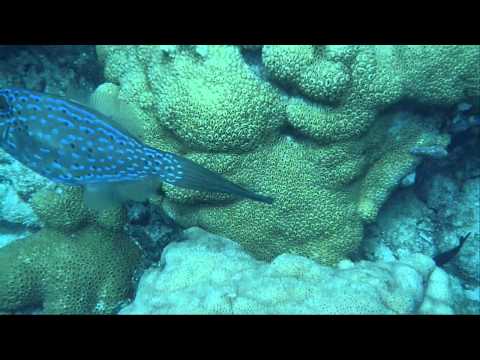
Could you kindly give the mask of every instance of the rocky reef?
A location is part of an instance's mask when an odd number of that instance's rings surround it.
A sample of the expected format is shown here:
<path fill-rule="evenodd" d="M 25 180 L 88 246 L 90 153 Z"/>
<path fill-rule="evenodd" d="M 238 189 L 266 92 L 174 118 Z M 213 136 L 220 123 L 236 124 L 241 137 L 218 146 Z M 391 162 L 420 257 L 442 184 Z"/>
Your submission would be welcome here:
<path fill-rule="evenodd" d="M 434 257 L 458 246 L 461 238 L 467 236 L 467 239 L 455 257 L 443 267 L 446 272 L 460 281 L 464 290 L 465 298 L 470 300 L 469 308 L 471 313 L 480 313 L 480 166 L 480 139 L 477 129 L 471 129 L 454 135 L 446 156 L 439 158 L 431 158 L 424 161 L 416 170 L 415 180 L 407 187 L 401 188 L 394 193 L 382 209 L 375 223 L 367 227 L 362 249 L 362 256 L 373 261 L 392 261 L 408 254 L 419 253 L 435 258 Z"/>
<path fill-rule="evenodd" d="M 85 96 L 91 93 L 103 78 L 102 72 L 97 60 L 93 46 L 83 45 L 57 46 L 52 45 L 36 46 L 15 46 L 1 46 L 0 51 L 1 55 L 0 66 L 0 87 L 10 86 L 27 88 L 31 90 L 66 96 L 71 96 L 83 94 Z"/>
<path fill-rule="evenodd" d="M 131 299 L 143 269 L 135 299 L 121 313 L 344 313 L 428 314 L 480 313 L 479 157 L 478 124 L 463 128 L 467 116 L 460 117 L 459 133 L 449 130 L 457 107 L 467 102 L 472 113 L 479 114 L 480 80 L 480 46 L 281 46 L 277 45 L 203 46 L 100 46 L 36 46 L 0 47 L 0 86 L 17 86 L 83 100 L 93 93 L 95 99 L 119 101 L 129 106 L 125 127 L 148 145 L 186 157 L 250 189 L 275 198 L 274 206 L 217 194 L 183 189 L 160 183 L 158 195 L 145 203 L 129 202 L 106 211 L 95 211 L 84 206 L 81 189 L 55 185 L 0 152 L 0 313 L 115 313 Z M 458 255 L 445 265 L 437 266 L 432 258 L 456 246 L 460 237 L 471 233 Z"/>
<path fill-rule="evenodd" d="M 31 207 L 29 200 L 34 193 L 43 187 L 47 186 L 48 181 L 20 164 L 14 159 L 7 154 L 0 150 L 0 198 L 2 201 L 0 203 L 0 248 L 17 239 L 22 238 L 40 229 L 42 225 Z"/>

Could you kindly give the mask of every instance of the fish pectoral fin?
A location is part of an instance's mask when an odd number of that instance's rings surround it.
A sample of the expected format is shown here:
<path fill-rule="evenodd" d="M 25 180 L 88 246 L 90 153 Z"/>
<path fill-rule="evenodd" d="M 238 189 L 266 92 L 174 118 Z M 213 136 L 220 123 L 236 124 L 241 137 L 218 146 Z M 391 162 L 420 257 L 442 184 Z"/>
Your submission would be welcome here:
<path fill-rule="evenodd" d="M 83 193 L 83 199 L 86 206 L 92 209 L 97 211 L 101 211 L 111 209 L 121 204 L 116 198 L 111 184 L 95 184 L 93 185 L 85 185 Z"/>
<path fill-rule="evenodd" d="M 146 177 L 146 178 L 134 181 L 120 182 L 115 184 L 115 188 L 116 194 L 122 201 L 126 201 L 130 200 L 139 202 L 143 202 L 156 195 L 159 188 L 161 184 L 157 177 Z"/>
<path fill-rule="evenodd" d="M 152 177 L 134 181 L 129 181 L 114 183 L 85 185 L 83 196 L 86 206 L 94 210 L 100 211 L 119 206 L 127 201 L 133 201 L 142 202 L 147 200 L 151 197 L 155 196 L 160 184 L 158 179 Z"/>

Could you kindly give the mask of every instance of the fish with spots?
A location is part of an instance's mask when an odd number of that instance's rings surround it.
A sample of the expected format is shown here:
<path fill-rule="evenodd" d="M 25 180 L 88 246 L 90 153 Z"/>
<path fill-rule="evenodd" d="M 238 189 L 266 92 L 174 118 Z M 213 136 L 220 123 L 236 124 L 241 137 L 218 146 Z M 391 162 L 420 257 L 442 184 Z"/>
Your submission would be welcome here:
<path fill-rule="evenodd" d="M 106 115 L 85 105 L 60 97 L 18 88 L 1 88 L 0 93 L 0 146 L 21 163 L 43 176 L 55 182 L 73 186 L 87 186 L 99 184 L 134 182 L 153 177 L 169 184 L 189 189 L 230 194 L 253 200 L 271 204 L 274 199 L 250 191 L 199 165 L 184 157 L 147 146 L 123 129 L 114 125 Z"/>

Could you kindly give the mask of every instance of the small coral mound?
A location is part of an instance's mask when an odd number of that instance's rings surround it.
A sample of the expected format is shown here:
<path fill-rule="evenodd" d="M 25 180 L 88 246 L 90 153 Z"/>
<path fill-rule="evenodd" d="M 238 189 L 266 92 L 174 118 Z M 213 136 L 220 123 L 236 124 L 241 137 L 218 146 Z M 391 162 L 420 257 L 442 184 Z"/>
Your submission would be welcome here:
<path fill-rule="evenodd" d="M 63 188 L 62 193 L 46 189 L 34 195 L 33 206 L 41 221 L 45 224 L 45 228 L 31 236 L 8 245 L 0 250 L 0 311 L 13 312 L 25 309 L 37 309 L 46 314 L 60 313 L 65 314 L 93 313 L 102 314 L 114 312 L 118 306 L 133 294 L 133 275 L 140 258 L 139 249 L 126 238 L 121 231 L 125 218 L 124 210 L 114 209 L 95 215 L 81 204 L 81 190 L 76 188 Z"/>
<path fill-rule="evenodd" d="M 120 314 L 378 314 L 453 313 L 456 305 L 455 286 L 444 271 L 436 267 L 431 259 L 418 253 L 397 261 L 373 263 L 365 261 L 355 264 L 349 261 L 341 261 L 337 268 L 326 267 L 304 257 L 286 254 L 279 256 L 270 264 L 255 260 L 233 241 L 209 234 L 198 228 L 190 228 L 185 233 L 185 241 L 169 244 L 165 249 L 159 266 L 148 269 L 140 281 L 135 301 L 121 310 Z"/>

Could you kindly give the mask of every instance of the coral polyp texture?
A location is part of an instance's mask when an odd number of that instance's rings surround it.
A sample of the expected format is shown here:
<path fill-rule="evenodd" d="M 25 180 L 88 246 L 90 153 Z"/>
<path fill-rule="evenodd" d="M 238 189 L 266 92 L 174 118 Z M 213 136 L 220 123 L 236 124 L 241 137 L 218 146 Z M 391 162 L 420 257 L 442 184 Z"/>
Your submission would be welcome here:
<path fill-rule="evenodd" d="M 478 88 L 480 47 L 476 46 L 216 46 L 97 46 L 97 53 L 103 65 L 106 79 L 119 89 L 115 96 L 135 107 L 143 131 L 140 137 L 151 146 L 181 154 L 247 187 L 274 197 L 276 201 L 273 206 L 235 199 L 225 195 L 203 193 L 164 185 L 165 196 L 164 207 L 183 226 L 198 226 L 238 242 L 258 259 L 270 260 L 283 253 L 302 255 L 326 264 L 334 264 L 354 253 L 361 243 L 364 224 L 375 220 L 379 210 L 400 181 L 414 169 L 422 159 L 411 154 L 410 149 L 416 146 L 447 146 L 449 138 L 439 132 L 440 120 L 407 112 L 395 113 L 395 105 L 401 102 L 416 102 L 424 106 L 449 106 L 479 94 Z"/>
<path fill-rule="evenodd" d="M 140 281 L 135 301 L 121 310 L 120 314 L 419 314 L 450 314 L 461 311 L 462 302 L 457 294 L 461 289 L 461 285 L 450 278 L 446 272 L 436 267 L 432 259 L 420 254 L 410 255 L 399 260 L 375 263 L 363 261 L 354 264 L 348 260 L 341 261 L 337 267 L 322 266 L 307 258 L 289 254 L 280 255 L 270 263 L 255 260 L 233 241 L 210 234 L 198 228 L 185 230 L 184 241 L 169 244 L 164 251 L 159 265 L 146 271 Z"/>
<path fill-rule="evenodd" d="M 121 232 L 125 221 L 125 212 L 120 208 L 115 208 L 95 214 L 82 204 L 81 188 L 61 187 L 57 191 L 45 189 L 34 194 L 32 201 L 34 211 L 45 226 L 42 230 L 24 239 L 18 240 L 0 249 L 0 312 L 34 311 L 46 314 L 79 314 L 83 313 L 106 314 L 115 312 L 119 305 L 133 295 L 133 275 L 140 258 L 140 250 Z"/>

